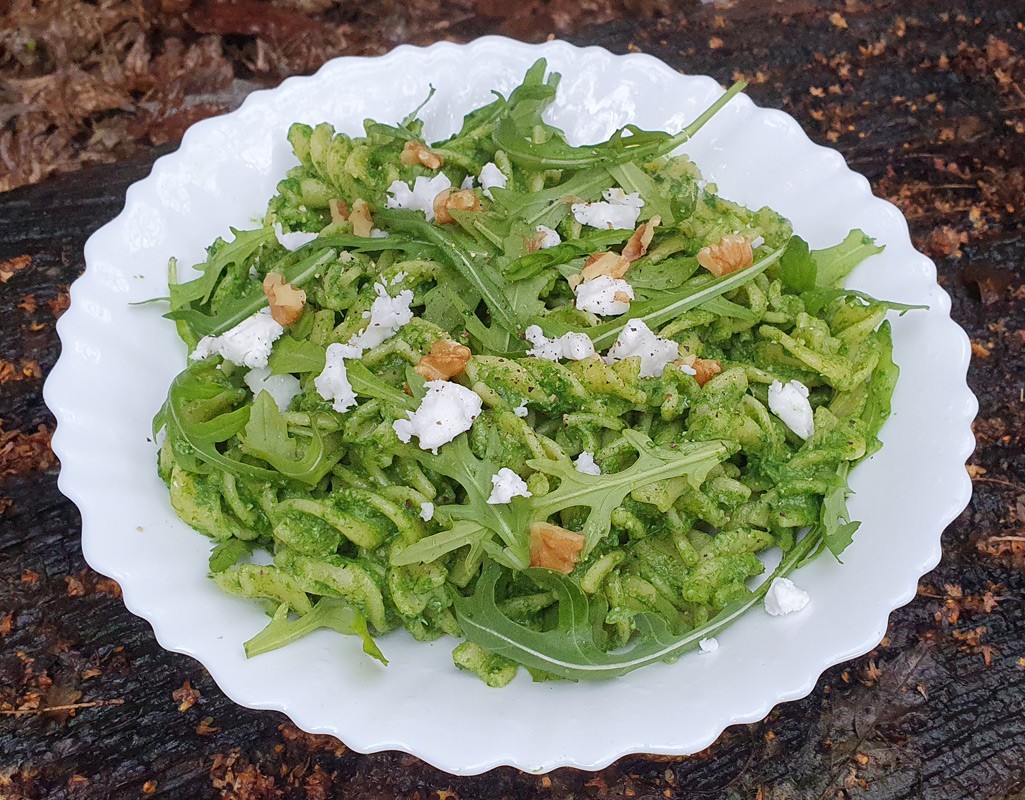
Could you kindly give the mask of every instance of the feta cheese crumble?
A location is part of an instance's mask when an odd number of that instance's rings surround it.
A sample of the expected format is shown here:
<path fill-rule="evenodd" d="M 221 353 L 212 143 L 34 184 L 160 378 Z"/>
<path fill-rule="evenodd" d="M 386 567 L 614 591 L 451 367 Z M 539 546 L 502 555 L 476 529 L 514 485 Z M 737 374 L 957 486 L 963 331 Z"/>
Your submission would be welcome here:
<path fill-rule="evenodd" d="M 428 522 L 432 520 L 434 516 L 435 508 L 434 504 L 431 502 L 423 502 L 420 506 L 420 517 L 423 521 Z"/>
<path fill-rule="evenodd" d="M 401 442 L 409 442 L 412 436 L 417 436 L 420 448 L 437 454 L 437 449 L 469 429 L 482 410 L 482 400 L 476 393 L 459 384 L 443 380 L 426 381 L 427 392 L 416 412 L 407 412 L 408 419 L 398 419 L 393 424 L 393 429 Z"/>
<path fill-rule="evenodd" d="M 764 599 L 765 610 L 772 616 L 781 616 L 802 610 L 809 602 L 809 594 L 795 586 L 791 580 L 786 578 L 774 578 Z"/>
<path fill-rule="evenodd" d="M 231 329 L 217 336 L 203 336 L 190 356 L 191 360 L 201 360 L 213 354 L 218 354 L 231 363 L 252 368 L 261 368 L 266 367 L 274 342 L 284 333 L 284 327 L 273 319 L 269 308 L 263 308 Z"/>
<path fill-rule="evenodd" d="M 300 231 L 284 233 L 280 221 L 273 224 L 273 229 L 278 242 L 286 249 L 290 251 L 294 251 L 317 238 L 318 234 L 314 233 Z"/>
<path fill-rule="evenodd" d="M 528 356 L 553 361 L 564 359 L 578 361 L 595 356 L 595 350 L 592 342 L 586 334 L 570 332 L 556 338 L 546 338 L 538 325 L 530 325 L 525 332 L 525 337 L 533 346 L 528 352 Z"/>
<path fill-rule="evenodd" d="M 575 469 L 584 474 L 596 476 L 601 474 L 601 470 L 594 460 L 593 452 L 583 451 L 574 462 Z"/>
<path fill-rule="evenodd" d="M 466 175 L 460 185 L 460 189 L 471 189 L 475 186 L 476 182 L 475 177 L 471 174 Z"/>
<path fill-rule="evenodd" d="M 574 289 L 576 299 L 575 304 L 577 309 L 594 313 L 601 316 L 617 316 L 626 313 L 630 307 L 630 301 L 634 299 L 633 287 L 626 280 L 614 278 L 608 275 L 601 275 L 592 279 L 578 284 Z"/>
<path fill-rule="evenodd" d="M 295 397 L 300 393 L 301 389 L 299 379 L 290 374 L 273 375 L 268 367 L 250 369 L 243 380 L 256 397 L 262 390 L 269 393 L 281 412 L 286 411 Z"/>
<path fill-rule="evenodd" d="M 659 337 L 651 331 L 643 320 L 633 319 L 628 321 L 605 358 L 606 363 L 610 364 L 627 358 L 639 356 L 641 360 L 640 377 L 661 377 L 666 366 L 679 357 L 679 346 L 676 342 Z"/>
<path fill-rule="evenodd" d="M 403 290 L 395 297 L 391 297 L 383 283 L 375 283 L 374 288 L 376 295 L 370 310 L 364 313 L 364 317 L 370 319 L 366 329 L 351 338 L 349 344 L 365 350 L 379 345 L 396 333 L 401 327 L 409 322 L 413 316 L 410 305 L 414 297 L 412 290 Z"/>
<path fill-rule="evenodd" d="M 508 179 L 506 175 L 500 170 L 494 162 L 489 162 L 482 167 L 479 176 L 479 181 L 483 191 L 482 193 L 489 199 L 493 199 L 491 192 L 491 188 L 506 188 Z"/>
<path fill-rule="evenodd" d="M 548 249 L 561 243 L 561 238 L 557 231 L 544 225 L 537 225 L 536 232 L 541 235 L 538 247 L 541 250 Z"/>
<path fill-rule="evenodd" d="M 348 379 L 344 359 L 359 359 L 363 353 L 360 349 L 350 344 L 343 344 L 333 343 L 327 347 L 325 367 L 322 372 L 314 380 L 314 386 L 318 393 L 323 399 L 332 401 L 332 408 L 339 413 L 343 413 L 356 404 L 356 396 Z"/>
<path fill-rule="evenodd" d="M 644 203 L 637 192 L 627 194 L 620 188 L 616 187 L 608 189 L 603 192 L 604 201 L 588 203 L 575 203 L 571 205 L 571 210 L 576 221 L 587 226 L 603 229 L 631 229 L 635 227 L 641 208 Z"/>
<path fill-rule="evenodd" d="M 792 380 L 785 385 L 775 379 L 768 389 L 768 404 L 771 411 L 794 433 L 802 439 L 808 439 L 814 432 L 814 417 L 812 408 L 808 399 L 809 391 L 805 385 L 796 380 Z"/>
<path fill-rule="evenodd" d="M 525 402 L 519 406 L 514 408 L 513 412 L 517 417 L 524 418 L 528 416 L 528 410 Z"/>
<path fill-rule="evenodd" d="M 719 643 L 715 638 L 711 637 L 700 639 L 699 644 L 699 649 L 702 654 L 708 654 L 715 653 L 719 648 Z"/>
<path fill-rule="evenodd" d="M 451 181 L 443 172 L 431 178 L 420 176 L 416 177 L 412 187 L 400 180 L 393 181 L 386 191 L 388 195 L 385 207 L 423 211 L 428 221 L 433 221 L 435 216 L 434 209 L 434 199 L 443 191 L 451 188 Z"/>
<path fill-rule="evenodd" d="M 525 481 L 509 468 L 501 468 L 497 474 L 493 475 L 491 479 L 493 487 L 491 494 L 487 500 L 488 504 L 494 505 L 510 503 L 513 498 L 519 496 L 528 498 L 532 496 Z"/>

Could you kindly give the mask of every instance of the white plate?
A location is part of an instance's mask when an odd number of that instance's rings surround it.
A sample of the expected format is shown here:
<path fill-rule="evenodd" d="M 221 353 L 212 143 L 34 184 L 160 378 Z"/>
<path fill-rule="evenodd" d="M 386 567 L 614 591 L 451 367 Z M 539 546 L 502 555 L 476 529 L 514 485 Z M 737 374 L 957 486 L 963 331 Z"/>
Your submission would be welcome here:
<path fill-rule="evenodd" d="M 711 78 L 680 75 L 653 58 L 553 42 L 535 46 L 490 36 L 465 46 L 400 47 L 385 57 L 335 59 L 311 77 L 291 78 L 274 90 L 254 93 L 232 114 L 199 122 L 185 134 L 180 150 L 157 160 L 150 176 L 129 188 L 124 212 L 88 239 L 85 274 L 73 285 L 71 307 L 58 324 L 64 350 L 44 389 L 59 424 L 52 444 L 61 461 L 60 489 L 82 510 L 84 554 L 92 567 L 120 582 L 127 607 L 150 622 L 162 647 L 199 658 L 228 696 L 244 706 L 283 711 L 306 731 L 334 734 L 358 752 L 401 749 L 453 773 L 472 774 L 503 764 L 541 772 L 565 765 L 595 770 L 630 752 L 688 754 L 708 746 L 727 725 L 761 720 L 775 704 L 807 695 L 825 668 L 870 650 L 882 639 L 890 611 L 913 599 L 918 579 L 940 560 L 940 532 L 967 505 L 971 485 L 963 465 L 975 444 L 969 427 L 978 407 L 964 380 L 970 352 L 965 334 L 949 317 L 949 299 L 936 283 L 934 264 L 912 248 L 906 223 L 896 207 L 872 195 L 867 180 L 849 170 L 839 153 L 813 144 L 788 114 L 758 108 L 744 96 L 734 100 L 685 148 L 725 196 L 749 205 L 772 205 L 815 247 L 832 245 L 857 226 L 887 246 L 853 275 L 849 284 L 884 298 L 930 306 L 893 320 L 896 359 L 902 370 L 881 452 L 853 472 L 851 511 L 863 524 L 842 565 L 824 556 L 794 577 L 814 598 L 806 611 L 781 619 L 755 610 L 721 636 L 719 652 L 643 669 L 613 682 L 533 684 L 525 673 L 505 690 L 491 689 L 451 665 L 451 640 L 424 646 L 400 632 L 379 642 L 392 663 L 386 669 L 361 655 L 358 639 L 323 631 L 276 652 L 246 661 L 241 644 L 267 622 L 257 604 L 223 595 L 206 577 L 209 542 L 176 519 L 156 471 L 149 425 L 172 378 L 185 364 L 185 349 L 157 306 L 129 307 L 129 302 L 165 294 L 167 257 L 196 264 L 212 239 L 261 216 L 279 178 L 294 161 L 284 136 L 291 121 L 328 121 L 347 133 L 359 133 L 364 117 L 395 123 L 424 98 L 430 83 L 438 92 L 423 112 L 429 140 L 455 131 L 464 112 L 487 101 L 493 88 L 507 93 L 541 55 L 564 76 L 550 117 L 576 142 L 603 139 L 624 122 L 676 132 L 723 91 Z"/>

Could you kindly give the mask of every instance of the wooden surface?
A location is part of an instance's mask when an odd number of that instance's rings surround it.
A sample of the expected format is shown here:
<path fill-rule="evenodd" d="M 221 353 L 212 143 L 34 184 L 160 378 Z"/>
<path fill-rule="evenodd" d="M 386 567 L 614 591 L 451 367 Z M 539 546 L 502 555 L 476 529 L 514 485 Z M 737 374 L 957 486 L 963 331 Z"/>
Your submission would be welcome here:
<path fill-rule="evenodd" d="M 944 562 L 922 581 L 916 601 L 895 613 L 885 643 L 871 654 L 827 671 L 809 697 L 776 709 L 763 723 L 730 728 L 711 749 L 693 758 L 630 757 L 595 775 L 566 769 L 541 777 L 503 768 L 475 778 L 452 778 L 402 754 L 356 755 L 335 739 L 303 735 L 280 714 L 242 709 L 223 696 L 198 662 L 162 651 L 147 624 L 124 610 L 117 586 L 86 568 L 80 551 L 78 511 L 56 489 L 56 464 L 47 447 L 53 421 L 42 400 L 42 380 L 60 350 L 53 323 L 67 302 L 66 288 L 83 269 L 82 246 L 89 233 L 120 211 L 126 186 L 146 174 L 155 150 L 134 161 L 83 170 L 0 195 L 0 771 L 0 798 L 438 798 L 757 798 L 761 799 L 845 797 L 1009 800 L 1025 796 L 1025 403 L 1025 86 L 1025 14 L 1019 1 L 955 3 L 745 1 L 726 7 L 627 2 L 610 21 L 576 27 L 573 42 L 651 53 L 686 71 L 711 74 L 726 83 L 739 72 L 753 80 L 749 92 L 758 103 L 791 111 L 816 140 L 836 147 L 907 215 L 917 245 L 936 259 L 941 281 L 953 298 L 953 315 L 971 335 L 976 356 L 968 379 L 981 400 L 977 450 L 970 467 L 977 491 L 969 508 L 943 535 Z M 463 2 L 456 39 L 498 28 Z"/>

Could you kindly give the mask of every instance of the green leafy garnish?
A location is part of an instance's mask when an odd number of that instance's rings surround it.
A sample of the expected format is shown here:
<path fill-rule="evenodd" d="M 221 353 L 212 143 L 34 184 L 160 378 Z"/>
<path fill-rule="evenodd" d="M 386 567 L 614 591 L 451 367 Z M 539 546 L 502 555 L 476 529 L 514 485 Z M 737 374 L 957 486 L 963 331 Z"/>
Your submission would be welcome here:
<path fill-rule="evenodd" d="M 288 608 L 285 604 L 278 607 L 270 623 L 258 634 L 247 641 L 244 646 L 247 657 L 252 657 L 277 649 L 297 640 L 319 628 L 329 628 L 343 634 L 360 636 L 363 643 L 363 652 L 386 666 L 388 662 L 370 634 L 364 617 L 352 607 L 342 602 L 325 597 L 318 601 L 312 610 L 295 620 L 288 620 Z"/>
<path fill-rule="evenodd" d="M 581 530 L 585 536 L 584 555 L 588 553 L 610 531 L 612 511 L 619 507 L 631 492 L 662 480 L 685 477 L 694 488 L 699 487 L 711 469 L 730 454 L 730 445 L 724 442 L 699 442 L 682 444 L 675 450 L 660 449 L 641 433 L 628 430 L 623 433 L 623 441 L 636 449 L 637 459 L 627 468 L 620 472 L 595 476 L 580 472 L 568 459 L 532 459 L 526 463 L 534 470 L 559 479 L 559 487 L 532 504 L 534 518 L 543 520 L 566 508 L 585 507 L 591 509 Z"/>
<path fill-rule="evenodd" d="M 674 634 L 664 619 L 654 614 L 642 614 L 636 618 L 637 637 L 626 649 L 609 650 L 604 628 L 608 607 L 603 597 L 586 595 L 571 579 L 551 570 L 531 569 L 525 573 L 536 586 L 553 594 L 558 612 L 555 626 L 546 630 L 535 630 L 512 620 L 500 609 L 496 601 L 496 585 L 501 577 L 501 571 L 495 567 L 488 568 L 478 581 L 473 596 L 456 600 L 462 632 L 468 640 L 491 652 L 533 669 L 569 680 L 593 680 L 619 677 L 644 666 L 677 658 L 688 650 L 696 648 L 701 639 L 713 636 L 760 602 L 774 579 L 788 575 L 805 555 L 813 551 L 819 543 L 817 536 L 806 536 L 786 557 L 775 571 L 755 590 L 729 604 L 712 619 L 682 635 Z"/>

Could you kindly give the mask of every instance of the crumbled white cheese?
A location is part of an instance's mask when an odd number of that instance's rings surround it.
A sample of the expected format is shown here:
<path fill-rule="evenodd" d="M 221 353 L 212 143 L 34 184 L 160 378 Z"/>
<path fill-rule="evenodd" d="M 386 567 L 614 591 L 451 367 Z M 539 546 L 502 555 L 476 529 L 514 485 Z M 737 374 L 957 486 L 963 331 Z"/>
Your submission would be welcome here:
<path fill-rule="evenodd" d="M 679 364 L 679 369 L 685 374 L 692 376 L 696 376 L 697 372 L 695 368 L 689 365 L 685 364 Z"/>
<path fill-rule="evenodd" d="M 460 189 L 472 189 L 476 182 L 475 177 L 471 174 L 466 175 L 460 185 Z"/>
<path fill-rule="evenodd" d="M 525 332 L 525 337 L 533 346 L 528 352 L 528 356 L 553 361 L 564 359 L 578 361 L 595 356 L 595 350 L 592 342 L 586 334 L 570 332 L 556 338 L 546 338 L 538 325 L 530 325 Z"/>
<path fill-rule="evenodd" d="M 541 251 L 555 246 L 561 243 L 561 238 L 557 231 L 544 225 L 537 225 L 536 232 L 541 235 L 538 247 Z"/>
<path fill-rule="evenodd" d="M 226 360 L 238 365 L 253 368 L 266 367 L 274 343 L 282 334 L 285 328 L 271 317 L 270 308 L 264 308 L 222 334 L 215 336 L 204 336 L 198 343 L 191 356 L 191 360 L 201 360 L 213 354 L 219 354 Z"/>
<path fill-rule="evenodd" d="M 600 275 L 590 280 L 582 282 L 575 287 L 574 291 L 576 298 L 575 304 L 577 309 L 594 313 L 601 316 L 615 316 L 623 314 L 630 310 L 630 301 L 634 299 L 633 287 L 626 281 L 606 275 Z M 623 297 L 630 298 L 624 301 Z"/>
<path fill-rule="evenodd" d="M 760 235 L 751 241 L 751 247 L 756 248 L 761 246 L 766 242 L 763 236 Z"/>
<path fill-rule="evenodd" d="M 385 238 L 388 236 L 387 232 L 377 228 L 372 228 L 370 232 L 370 238 Z"/>
<path fill-rule="evenodd" d="M 420 517 L 423 521 L 428 522 L 432 520 L 434 516 L 435 508 L 434 504 L 431 502 L 423 502 L 420 506 Z"/>
<path fill-rule="evenodd" d="M 404 271 L 401 271 L 393 277 L 389 283 L 390 286 L 395 286 L 399 284 L 403 281 L 408 277 L 408 273 Z"/>
<path fill-rule="evenodd" d="M 479 175 L 479 181 L 485 196 L 492 200 L 491 188 L 506 188 L 508 179 L 506 175 L 493 162 L 489 162 L 483 166 Z"/>
<path fill-rule="evenodd" d="M 497 474 L 493 475 L 491 479 L 493 487 L 491 494 L 487 500 L 488 504 L 494 505 L 511 503 L 512 498 L 519 496 L 530 498 L 533 494 L 528 490 L 526 482 L 522 478 L 509 468 L 501 468 Z"/>
<path fill-rule="evenodd" d="M 391 297 L 383 283 L 374 283 L 376 297 L 370 309 L 362 315 L 370 321 L 365 329 L 351 338 L 349 344 L 365 350 L 378 346 L 397 332 L 401 327 L 409 322 L 413 316 L 410 306 L 414 298 L 412 290 L 403 290 L 395 297 Z"/>
<path fill-rule="evenodd" d="M 430 450 L 436 454 L 438 448 L 469 429 L 482 410 L 482 400 L 476 393 L 459 384 L 443 380 L 426 381 L 427 392 L 416 412 L 407 412 L 408 419 L 394 421 L 393 428 L 399 439 L 408 443 L 413 435 L 417 436 L 421 449 Z"/>
<path fill-rule="evenodd" d="M 281 412 L 287 410 L 293 400 L 301 391 L 299 379 L 290 374 L 273 375 L 268 367 L 250 369 L 243 380 L 253 393 L 254 397 L 262 391 L 269 393 Z"/>
<path fill-rule="evenodd" d="M 770 410 L 783 421 L 786 426 L 798 436 L 803 439 L 807 439 L 814 433 L 814 417 L 812 408 L 808 399 L 809 391 L 805 385 L 796 380 L 792 380 L 785 385 L 775 379 L 770 386 L 768 392 L 768 402 Z"/>
<path fill-rule="evenodd" d="M 641 358 L 640 377 L 660 377 L 666 366 L 679 357 L 679 346 L 676 342 L 659 337 L 651 331 L 643 320 L 633 319 L 628 321 L 605 357 L 605 361 L 610 364 L 631 357 L 639 356 Z"/>
<path fill-rule="evenodd" d="M 595 461 L 592 453 L 588 451 L 583 451 L 574 462 L 575 469 L 584 474 L 592 475 L 596 476 L 601 474 L 601 470 L 599 466 Z"/>
<path fill-rule="evenodd" d="M 348 379 L 344 359 L 359 359 L 363 353 L 360 349 L 350 344 L 343 344 L 333 343 L 327 347 L 325 367 L 322 372 L 314 380 L 314 386 L 318 393 L 323 399 L 332 401 L 332 406 L 335 411 L 343 413 L 356 404 L 356 396 Z"/>
<path fill-rule="evenodd" d="M 642 206 L 644 202 L 636 192 L 627 194 L 619 187 L 607 189 L 603 193 L 604 201 L 588 203 L 575 203 L 571 205 L 571 210 L 577 222 L 592 227 L 603 229 L 631 229 L 635 227 Z"/>
<path fill-rule="evenodd" d="M 314 233 L 299 231 L 284 233 L 280 222 L 276 222 L 273 226 L 275 235 L 279 243 L 285 248 L 290 251 L 294 251 L 317 238 L 318 234 Z"/>
<path fill-rule="evenodd" d="M 428 221 L 434 221 L 434 199 L 443 191 L 451 188 L 451 183 L 448 177 L 443 173 L 439 173 L 431 178 L 420 176 L 416 177 L 412 187 L 399 180 L 393 181 L 387 190 L 386 207 L 423 211 Z"/>
<path fill-rule="evenodd" d="M 719 642 L 714 638 L 708 637 L 700 640 L 699 643 L 699 649 L 702 654 L 708 654 L 715 653 L 719 648 Z"/>
<path fill-rule="evenodd" d="M 764 599 L 764 608 L 770 615 L 777 616 L 785 615 L 802 610 L 809 602 L 809 594 L 795 586 L 791 580 L 786 578 L 774 578 Z"/>
<path fill-rule="evenodd" d="M 528 410 L 525 402 L 519 406 L 514 408 L 513 412 L 517 417 L 524 418 L 529 414 Z"/>

